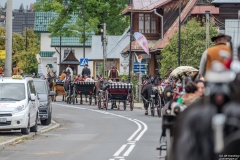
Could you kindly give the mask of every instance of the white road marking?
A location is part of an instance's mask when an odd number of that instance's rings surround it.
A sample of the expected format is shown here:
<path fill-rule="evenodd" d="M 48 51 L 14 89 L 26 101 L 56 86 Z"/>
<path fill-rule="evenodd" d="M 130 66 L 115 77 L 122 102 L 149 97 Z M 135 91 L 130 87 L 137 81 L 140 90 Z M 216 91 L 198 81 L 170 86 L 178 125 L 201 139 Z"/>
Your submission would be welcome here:
<path fill-rule="evenodd" d="M 127 145 L 125 144 L 123 145 L 122 146 L 113 156 L 116 158 L 118 156 L 119 156 L 120 153 L 125 149 Z"/>
<path fill-rule="evenodd" d="M 126 157 L 128 156 L 135 146 L 136 145 L 131 145 L 128 149 L 124 154 L 123 156 Z"/>
<path fill-rule="evenodd" d="M 140 123 L 144 126 L 144 130 L 138 135 L 138 137 L 134 140 L 139 141 L 140 139 L 147 130 L 148 128 L 146 124 L 141 121 L 140 121 L 136 119 L 135 120 Z"/>
<path fill-rule="evenodd" d="M 104 111 L 91 109 L 81 107 L 77 107 L 73 106 L 65 105 L 57 103 L 59 105 L 70 108 L 80 109 L 87 110 L 100 113 L 114 116 L 126 119 L 135 123 L 136 125 L 137 123 L 138 129 L 128 138 L 128 142 L 127 144 L 123 144 L 119 150 L 113 155 L 115 157 L 112 159 L 108 159 L 111 160 L 115 160 L 116 158 L 120 160 L 126 160 L 123 158 L 129 156 L 129 155 L 135 146 L 137 140 L 138 141 L 139 141 L 143 135 L 147 130 L 148 129 L 147 125 L 143 122 L 139 120 L 135 119 L 134 119 L 120 115 L 119 115 L 112 113 Z M 129 144 L 130 146 L 127 150 L 123 155 L 124 156 L 119 156 L 121 153 Z M 137 137 L 134 142 L 132 139 L 137 136 Z M 144 128 L 143 130 L 141 129 Z M 143 124 L 143 128 L 142 126 Z"/>
<path fill-rule="evenodd" d="M 133 122 L 137 124 L 138 128 L 128 139 L 128 141 L 132 141 L 132 140 L 136 135 L 142 128 L 141 126 L 137 121 L 131 120 Z"/>

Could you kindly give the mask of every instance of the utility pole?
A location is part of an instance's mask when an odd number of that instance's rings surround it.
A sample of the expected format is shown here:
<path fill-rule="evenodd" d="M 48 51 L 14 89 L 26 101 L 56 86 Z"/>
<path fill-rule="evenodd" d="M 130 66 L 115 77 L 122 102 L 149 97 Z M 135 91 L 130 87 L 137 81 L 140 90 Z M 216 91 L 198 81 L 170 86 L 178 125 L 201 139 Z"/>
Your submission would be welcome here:
<path fill-rule="evenodd" d="M 85 34 L 86 30 L 85 15 L 85 0 L 83 0 L 83 22 L 84 20 L 83 24 L 84 22 L 83 26 L 84 24 L 83 28 L 84 32 L 83 30 L 83 39 L 84 37 L 83 42 L 83 58 L 85 58 L 85 47 L 86 49 L 85 45 L 86 37 L 86 32 Z"/>
<path fill-rule="evenodd" d="M 7 4 L 6 17 L 7 21 L 6 22 L 6 53 L 5 68 L 4 66 L 5 70 L 4 73 L 6 77 L 10 77 L 12 72 L 12 0 L 7 0 Z"/>
<path fill-rule="evenodd" d="M 106 49 L 107 45 L 106 30 L 106 23 L 103 23 L 103 36 L 102 40 L 103 44 L 103 75 L 104 77 L 107 76 L 106 73 L 106 67 L 107 53 L 107 47 Z"/>
<path fill-rule="evenodd" d="M 210 13 L 210 11 L 205 11 L 206 19 L 206 50 L 209 46 L 210 38 L 209 36 L 209 33 L 210 21 L 209 17 Z"/>
<path fill-rule="evenodd" d="M 131 54 L 132 46 L 132 28 L 133 14 L 132 12 L 133 8 L 133 0 L 130 0 L 130 6 L 131 10 L 130 19 L 130 42 L 129 57 L 129 70 L 128 79 L 128 83 L 132 82 L 131 81 L 131 75 L 132 61 L 132 52 Z"/>
<path fill-rule="evenodd" d="M 181 48 L 181 0 L 179 0 L 179 28 L 178 43 L 178 66 L 182 65 L 180 63 Z"/>
<path fill-rule="evenodd" d="M 28 17 L 28 6 L 26 7 L 25 18 L 25 41 L 26 39 L 25 49 L 27 52 L 28 40 L 28 36 L 27 29 L 28 25 L 27 21 Z"/>

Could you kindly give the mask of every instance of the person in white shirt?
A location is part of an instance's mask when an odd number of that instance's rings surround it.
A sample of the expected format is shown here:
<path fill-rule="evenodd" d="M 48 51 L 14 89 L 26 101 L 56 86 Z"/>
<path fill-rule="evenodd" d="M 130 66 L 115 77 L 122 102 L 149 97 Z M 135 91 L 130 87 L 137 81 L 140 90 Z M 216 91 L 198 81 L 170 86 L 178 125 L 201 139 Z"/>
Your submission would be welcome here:
<path fill-rule="evenodd" d="M 86 76 L 85 82 L 96 82 L 90 77 L 92 76 L 88 76 L 87 78 Z"/>
<path fill-rule="evenodd" d="M 66 67 L 66 72 L 70 72 L 72 78 L 73 74 L 73 71 L 71 67 L 70 66 L 69 64 L 67 68 Z"/>

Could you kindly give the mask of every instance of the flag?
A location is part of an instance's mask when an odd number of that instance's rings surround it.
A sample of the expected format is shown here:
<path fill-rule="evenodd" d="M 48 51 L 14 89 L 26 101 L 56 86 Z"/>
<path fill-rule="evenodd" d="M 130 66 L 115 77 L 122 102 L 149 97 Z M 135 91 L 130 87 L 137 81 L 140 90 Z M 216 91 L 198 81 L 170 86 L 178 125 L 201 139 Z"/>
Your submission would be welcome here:
<path fill-rule="evenodd" d="M 147 54 L 149 54 L 149 50 L 148 43 L 146 37 L 142 34 L 138 32 L 135 32 L 134 35 L 134 37 L 139 44 Z"/>

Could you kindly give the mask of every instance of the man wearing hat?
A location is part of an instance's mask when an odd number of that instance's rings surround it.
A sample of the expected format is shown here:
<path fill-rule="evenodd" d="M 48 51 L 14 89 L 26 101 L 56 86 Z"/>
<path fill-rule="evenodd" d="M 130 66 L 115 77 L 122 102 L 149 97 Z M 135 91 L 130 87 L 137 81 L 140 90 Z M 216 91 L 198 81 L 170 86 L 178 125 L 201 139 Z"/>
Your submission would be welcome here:
<path fill-rule="evenodd" d="M 204 77 L 206 72 L 210 70 L 211 66 L 213 61 L 217 61 L 223 63 L 224 65 L 226 58 L 231 58 L 232 56 L 232 54 L 231 47 L 227 45 L 228 44 L 226 43 L 231 41 L 231 37 L 222 33 L 219 33 L 219 34 L 211 38 L 212 42 L 216 43 L 215 44 L 215 46 L 211 47 L 204 51 L 201 58 L 200 67 L 199 73 L 201 77 Z"/>
<path fill-rule="evenodd" d="M 82 70 L 82 77 L 86 76 L 85 75 L 89 77 L 90 75 L 91 77 L 91 71 L 88 67 L 88 64 L 85 64 L 85 66 Z"/>

